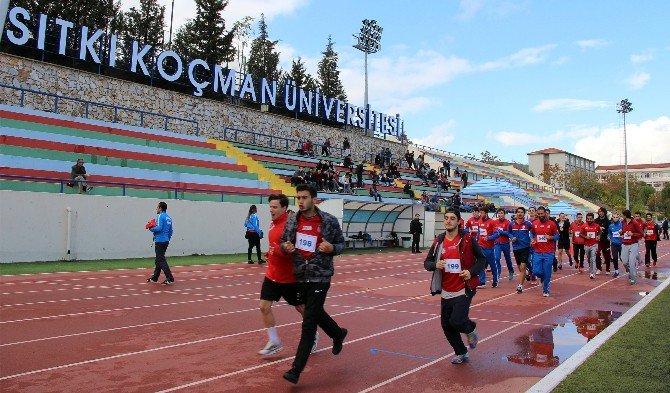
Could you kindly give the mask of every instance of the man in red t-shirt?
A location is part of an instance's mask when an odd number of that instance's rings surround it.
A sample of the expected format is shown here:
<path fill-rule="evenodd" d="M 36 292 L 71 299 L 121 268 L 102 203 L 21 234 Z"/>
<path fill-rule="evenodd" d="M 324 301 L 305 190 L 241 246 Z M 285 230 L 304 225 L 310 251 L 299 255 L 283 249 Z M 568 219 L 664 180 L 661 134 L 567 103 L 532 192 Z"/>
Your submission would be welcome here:
<path fill-rule="evenodd" d="M 514 270 L 511 259 L 510 246 L 510 239 L 508 231 L 510 223 L 510 221 L 505 218 L 505 210 L 501 208 L 496 211 L 497 217 L 494 221 L 494 224 L 498 232 L 498 236 L 495 241 L 494 248 L 494 256 L 499 276 L 502 274 L 502 268 L 501 261 L 503 256 L 504 256 L 508 270 L 509 280 L 513 280 L 514 274 Z"/>
<path fill-rule="evenodd" d="M 653 220 L 652 213 L 646 213 L 646 221 L 643 227 L 644 232 L 645 248 L 645 266 L 649 268 L 651 260 L 653 260 L 653 266 L 656 266 L 658 258 L 657 255 L 657 243 L 660 238 L 660 227 Z"/>
<path fill-rule="evenodd" d="M 595 279 L 596 269 L 596 259 L 600 234 L 602 229 L 598 224 L 594 222 L 594 213 L 590 212 L 586 216 L 586 224 L 581 229 L 580 236 L 584 241 L 584 246 L 586 258 L 589 262 L 590 272 L 590 279 Z"/>
<path fill-rule="evenodd" d="M 584 238 L 582 238 L 581 234 L 583 231 L 584 222 L 582 213 L 578 213 L 576 216 L 576 221 L 572 222 L 569 230 L 573 245 L 573 252 L 575 263 L 575 268 L 580 270 L 579 271 L 581 274 L 583 270 L 585 250 L 584 245 Z"/>
<path fill-rule="evenodd" d="M 492 277 L 492 287 L 495 288 L 498 286 L 499 278 L 499 270 L 498 270 L 495 262 L 494 247 L 494 241 L 499 235 L 497 228 L 493 220 L 488 217 L 488 210 L 484 205 L 479 208 L 480 219 L 478 224 L 479 228 L 478 242 L 485 256 L 488 265 L 491 269 Z M 479 276 L 481 287 L 486 287 L 486 278 L 485 271 L 483 268 Z"/>
<path fill-rule="evenodd" d="M 441 294 L 441 325 L 446 338 L 453 348 L 456 355 L 451 361 L 452 364 L 460 364 L 469 360 L 468 351 L 461 338 L 461 334 L 466 334 L 469 348 L 474 349 L 478 342 L 476 323 L 469 319 L 469 311 L 472 299 L 479 283 L 478 273 L 484 269 L 486 263 L 486 259 L 477 242 L 464 230 L 459 229 L 460 212 L 453 208 L 449 208 L 444 212 L 445 233 L 439 235 L 435 240 L 424 262 L 424 267 L 429 271 L 433 271 L 431 282 L 431 295 Z"/>
<path fill-rule="evenodd" d="M 560 238 L 557 225 L 554 221 L 548 219 L 546 210 L 543 206 L 537 207 L 537 214 L 538 218 L 532 222 L 532 226 L 530 231 L 531 245 L 534 249 L 533 272 L 542 282 L 543 288 L 543 297 L 550 297 L 550 285 L 553 261 L 555 254 L 555 241 Z"/>
<path fill-rule="evenodd" d="M 473 209 L 472 214 L 472 218 L 471 216 L 465 224 L 465 225 L 464 229 L 469 232 L 472 237 L 477 238 L 479 231 L 479 220 L 480 216 L 479 211 L 478 209 Z"/>
<path fill-rule="evenodd" d="M 267 268 L 260 294 L 260 309 L 269 339 L 267 345 L 257 353 L 265 356 L 277 353 L 283 348 L 275 324 L 275 318 L 272 311 L 273 302 L 278 302 L 282 297 L 289 304 L 295 307 L 302 316 L 304 312 L 304 301 L 300 298 L 296 283 L 296 279 L 293 273 L 293 265 L 292 256 L 281 252 L 281 238 L 288 216 L 287 211 L 289 200 L 284 194 L 272 194 L 268 199 L 272 221 L 268 235 L 269 247 L 267 254 Z M 316 350 L 319 336 L 317 331 L 312 351 Z"/>

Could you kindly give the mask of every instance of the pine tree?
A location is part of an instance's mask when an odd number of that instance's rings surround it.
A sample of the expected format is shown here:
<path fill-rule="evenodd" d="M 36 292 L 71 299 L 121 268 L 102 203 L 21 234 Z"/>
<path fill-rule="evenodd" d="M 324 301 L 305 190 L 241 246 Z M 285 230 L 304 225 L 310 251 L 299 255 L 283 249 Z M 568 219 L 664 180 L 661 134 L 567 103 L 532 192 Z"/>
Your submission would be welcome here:
<path fill-rule="evenodd" d="M 140 5 L 139 9 L 133 7 L 122 15 L 121 26 L 126 42 L 120 45 L 121 54 L 118 62 L 122 64 L 128 64 L 132 53 L 132 40 L 137 40 L 142 45 L 146 44 L 151 45 L 155 54 L 161 52 L 164 47 L 165 15 L 165 7 L 159 5 L 157 0 L 140 0 Z"/>
<path fill-rule="evenodd" d="M 279 53 L 274 50 L 279 41 L 270 41 L 267 29 L 267 25 L 262 13 L 258 26 L 259 30 L 259 35 L 252 41 L 250 53 L 247 67 L 248 73 L 253 75 L 256 79 L 265 78 L 269 80 L 279 80 L 280 72 L 278 68 L 279 58 Z"/>
<path fill-rule="evenodd" d="M 196 17 L 187 21 L 177 32 L 174 41 L 173 49 L 187 60 L 197 58 L 203 59 L 209 64 L 220 64 L 227 61 L 232 61 L 235 56 L 235 50 L 232 44 L 235 30 L 226 32 L 225 23 L 222 13 L 228 4 L 228 0 L 195 0 L 196 6 Z"/>
<path fill-rule="evenodd" d="M 335 97 L 344 102 L 347 98 L 346 93 L 339 77 L 338 63 L 338 54 L 333 49 L 333 42 L 331 36 L 329 36 L 327 45 L 322 58 L 318 65 L 318 81 L 321 92 L 321 94 L 330 97 Z"/>
<path fill-rule="evenodd" d="M 294 81 L 296 86 L 300 87 L 306 90 L 313 90 L 318 86 L 315 80 L 312 76 L 307 73 L 304 63 L 300 57 L 296 60 L 293 60 L 292 65 L 291 72 L 285 75 L 285 79 Z"/>

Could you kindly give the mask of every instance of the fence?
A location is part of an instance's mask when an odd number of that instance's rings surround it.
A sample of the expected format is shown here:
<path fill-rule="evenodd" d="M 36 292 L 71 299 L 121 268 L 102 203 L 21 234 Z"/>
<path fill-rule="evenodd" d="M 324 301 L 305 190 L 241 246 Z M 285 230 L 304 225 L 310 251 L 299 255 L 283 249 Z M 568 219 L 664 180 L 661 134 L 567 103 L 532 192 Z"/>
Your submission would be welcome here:
<path fill-rule="evenodd" d="M 243 143 L 249 143 L 258 146 L 264 146 L 279 150 L 290 151 L 297 151 L 300 142 L 300 148 L 302 148 L 301 141 L 297 139 L 274 136 L 252 131 L 229 127 L 225 127 L 223 132 L 225 140 Z M 330 157 L 344 158 L 344 149 L 332 146 L 328 148 Z M 313 144 L 317 150 L 315 155 L 321 155 L 317 153 L 323 148 L 324 144 Z"/>

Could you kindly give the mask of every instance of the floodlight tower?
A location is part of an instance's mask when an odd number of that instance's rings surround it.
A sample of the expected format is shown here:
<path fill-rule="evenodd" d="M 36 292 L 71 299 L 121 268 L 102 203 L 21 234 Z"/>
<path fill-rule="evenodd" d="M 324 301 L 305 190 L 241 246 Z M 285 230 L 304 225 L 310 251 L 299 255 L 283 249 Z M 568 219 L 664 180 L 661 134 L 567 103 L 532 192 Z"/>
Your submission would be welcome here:
<path fill-rule="evenodd" d="M 631 112 L 633 110 L 631 103 L 627 99 L 623 99 L 617 106 L 617 112 L 622 114 L 623 118 L 624 142 L 625 177 L 626 210 L 630 209 L 629 196 L 629 174 L 628 169 L 627 150 L 626 127 L 626 114 Z"/>
<path fill-rule="evenodd" d="M 368 111 L 368 54 L 376 53 L 381 49 L 380 42 L 383 29 L 382 27 L 377 25 L 377 21 L 365 19 L 361 22 L 363 23 L 358 36 L 354 35 L 357 40 L 357 44 L 352 47 L 364 52 L 365 58 L 365 82 L 364 105 L 366 113 L 366 124 L 365 128 L 367 129 L 369 116 Z"/>

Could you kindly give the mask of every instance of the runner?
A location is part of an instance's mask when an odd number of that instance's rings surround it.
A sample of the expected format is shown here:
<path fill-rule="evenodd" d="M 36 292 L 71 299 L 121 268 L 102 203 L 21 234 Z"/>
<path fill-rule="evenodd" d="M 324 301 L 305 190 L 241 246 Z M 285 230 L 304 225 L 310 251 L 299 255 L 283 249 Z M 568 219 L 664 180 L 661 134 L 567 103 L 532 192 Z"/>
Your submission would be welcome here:
<path fill-rule="evenodd" d="M 618 214 L 614 213 L 612 216 L 612 222 L 608 228 L 607 235 L 611 243 L 611 260 L 614 266 L 615 272 L 614 270 L 613 277 L 619 277 L 618 264 L 621 253 L 622 247 L 622 243 L 621 234 L 622 224 L 620 218 Z"/>
<path fill-rule="evenodd" d="M 602 230 L 599 238 L 596 259 L 596 264 L 597 270 L 596 274 L 600 274 L 603 269 L 602 268 L 601 255 L 605 262 L 606 273 L 610 273 L 610 261 L 611 257 L 609 247 L 610 243 L 607 237 L 607 229 L 611 223 L 608 217 L 606 208 L 601 206 L 598 210 L 598 216 L 595 220 Z"/>
<path fill-rule="evenodd" d="M 585 255 L 589 263 L 590 273 L 590 279 L 595 279 L 596 271 L 597 271 L 596 256 L 598 248 L 598 243 L 600 236 L 601 228 L 598 224 L 594 222 L 594 214 L 590 212 L 586 214 L 586 224 L 582 228 L 580 235 L 584 240 Z"/>
<path fill-rule="evenodd" d="M 525 220 L 526 211 L 524 207 L 518 207 L 516 210 L 516 216 L 513 222 L 509 226 L 509 232 L 512 242 L 515 261 L 519 269 L 520 274 L 519 283 L 517 287 L 517 293 L 520 294 L 523 292 L 523 283 L 526 278 L 526 269 L 532 267 L 529 263 L 530 247 L 530 242 L 529 231 L 532 226 L 531 222 Z"/>
<path fill-rule="evenodd" d="M 583 216 L 581 212 L 576 215 L 576 221 L 570 225 L 570 235 L 572 239 L 574 260 L 575 264 L 575 268 L 578 269 L 579 273 L 583 273 L 584 259 L 584 239 L 580 236 L 583 231 L 583 226 L 586 225 L 583 221 Z"/>
<path fill-rule="evenodd" d="M 639 245 L 638 240 L 643 237 L 642 229 L 638 223 L 633 218 L 630 210 L 625 210 L 621 213 L 624 217 L 622 224 L 622 228 L 620 233 L 622 237 L 622 261 L 626 269 L 629 274 L 630 284 L 635 286 L 637 275 L 637 266 L 636 259 L 639 254 Z"/>
<path fill-rule="evenodd" d="M 307 363 L 313 345 L 318 324 L 333 341 L 332 353 L 336 355 L 340 353 L 343 347 L 343 343 L 348 331 L 337 324 L 323 308 L 330 285 L 331 278 L 334 272 L 333 256 L 341 253 L 344 248 L 344 238 L 337 218 L 317 208 L 314 203 L 318 192 L 312 185 L 300 184 L 296 189 L 299 212 L 287 219 L 281 242 L 282 252 L 293 255 L 293 270 L 298 282 L 299 295 L 305 306 L 300 343 L 291 369 L 283 375 L 283 378 L 292 383 L 296 384 Z"/>
<path fill-rule="evenodd" d="M 558 254 L 559 266 L 563 266 L 563 255 L 566 254 L 569 260 L 569 265 L 572 266 L 573 264 L 572 257 L 570 251 L 570 226 L 571 224 L 569 219 L 567 219 L 565 213 L 559 213 L 558 226 L 560 237 L 558 244 Z"/>
<path fill-rule="evenodd" d="M 265 277 L 260 291 L 260 309 L 265 327 L 269 338 L 266 346 L 257 354 L 266 356 L 278 353 L 283 348 L 275 324 L 275 318 L 272 311 L 273 302 L 278 302 L 282 297 L 290 305 L 294 306 L 297 311 L 302 315 L 304 314 L 304 302 L 300 299 L 295 277 L 293 273 L 292 255 L 282 253 L 280 248 L 281 238 L 288 216 L 287 211 L 289 200 L 284 194 L 277 194 L 268 196 L 270 211 L 272 220 L 268 236 L 269 244 L 269 249 L 267 253 L 267 260 L 268 264 Z M 317 331 L 312 351 L 314 353 L 317 347 L 319 335 Z"/>
<path fill-rule="evenodd" d="M 646 213 L 646 221 L 643 228 L 644 229 L 645 251 L 645 266 L 648 267 L 650 266 L 650 259 L 653 260 L 653 266 L 656 266 L 658 261 L 657 254 L 657 243 L 660 238 L 660 229 L 659 225 L 654 222 L 653 218 L 651 213 Z"/>
<path fill-rule="evenodd" d="M 479 226 L 480 214 L 478 208 L 476 208 L 472 211 L 472 215 L 465 224 L 465 229 L 469 231 L 470 235 L 476 239 L 479 233 Z"/>
<path fill-rule="evenodd" d="M 494 221 L 488 217 L 487 208 L 484 206 L 479 206 L 479 212 L 480 216 L 478 242 L 486 258 L 487 265 L 491 268 L 492 280 L 492 287 L 495 288 L 498 286 L 499 273 L 495 263 L 494 248 L 494 240 L 498 237 L 497 228 L 494 223 Z M 480 288 L 486 288 L 486 272 L 483 268 L 479 273 Z"/>
<path fill-rule="evenodd" d="M 535 275 L 532 271 L 533 258 L 535 251 L 533 247 L 528 248 L 530 252 L 529 259 L 529 264 L 527 267 L 526 280 L 530 280 L 531 285 L 537 285 L 537 279 Z M 531 223 L 535 221 L 537 218 L 536 208 L 531 206 L 528 210 L 528 216 L 527 220 Z"/>
<path fill-rule="evenodd" d="M 637 263 L 639 268 L 643 261 L 642 252 L 642 244 L 644 241 L 644 237 L 638 239 L 638 250 L 639 252 L 636 258 Z M 635 221 L 639 224 L 640 227 L 644 232 L 645 222 L 642 218 L 642 213 L 638 211 L 634 213 L 634 217 Z"/>
<path fill-rule="evenodd" d="M 509 280 L 513 280 L 514 276 L 514 270 L 511 259 L 510 250 L 510 240 L 508 231 L 511 222 L 505 218 L 505 213 L 504 209 L 497 209 L 497 219 L 493 221 L 499 236 L 495 239 L 494 252 L 495 263 L 498 271 L 498 280 L 499 282 L 502 269 L 501 262 L 502 256 L 504 255 L 507 267 L 508 268 Z"/>
<path fill-rule="evenodd" d="M 449 207 L 444 213 L 445 233 L 439 235 L 435 240 L 424 262 L 426 270 L 434 272 L 431 281 L 431 295 L 441 294 L 441 326 L 446 337 L 456 355 L 451 361 L 452 364 L 460 364 L 469 360 L 468 351 L 462 340 L 461 333 L 466 334 L 469 349 L 475 349 L 478 342 L 476 323 L 469 319 L 469 311 L 472 299 L 479 283 L 478 273 L 484 270 L 486 263 L 486 258 L 477 242 L 464 230 L 458 230 L 458 224 L 461 212 Z"/>
<path fill-rule="evenodd" d="M 550 297 L 550 284 L 552 272 L 552 267 L 555 250 L 555 240 L 559 239 L 558 229 L 555 223 L 547 218 L 545 208 L 541 206 L 537 210 L 538 219 L 533 222 L 530 233 L 531 243 L 535 250 L 534 260 L 532 266 L 533 272 L 541 281 L 543 285 L 543 297 Z"/>
<path fill-rule="evenodd" d="M 562 271 L 562 264 L 560 265 L 558 264 L 558 260 L 556 254 L 554 254 L 552 265 L 553 267 L 553 272 L 557 272 L 560 268 Z M 557 219 L 550 214 L 550 210 L 549 208 L 545 208 L 548 219 L 554 222 L 557 226 L 558 228 L 558 223 Z M 557 239 L 554 243 L 555 250 L 556 249 L 558 244 L 558 240 Z"/>

